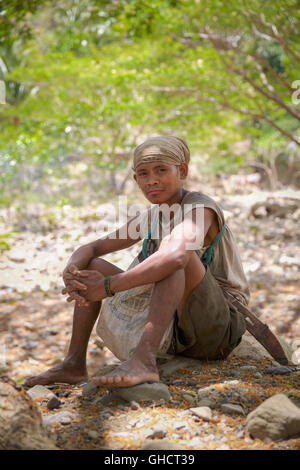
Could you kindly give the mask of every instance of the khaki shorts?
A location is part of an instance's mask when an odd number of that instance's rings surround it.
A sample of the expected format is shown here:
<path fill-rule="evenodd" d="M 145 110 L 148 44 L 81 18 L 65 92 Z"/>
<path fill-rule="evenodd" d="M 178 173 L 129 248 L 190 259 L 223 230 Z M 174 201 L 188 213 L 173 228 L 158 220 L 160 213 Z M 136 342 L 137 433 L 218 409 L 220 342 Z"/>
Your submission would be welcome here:
<path fill-rule="evenodd" d="M 207 267 L 205 276 L 192 292 L 189 297 L 185 305 L 179 319 L 176 311 L 174 326 L 174 334 L 172 344 L 168 352 L 195 358 L 208 360 L 225 359 L 230 353 L 240 342 L 242 336 L 246 330 L 246 325 L 243 315 L 237 311 L 234 307 L 229 306 L 221 288 L 213 276 L 209 267 Z"/>

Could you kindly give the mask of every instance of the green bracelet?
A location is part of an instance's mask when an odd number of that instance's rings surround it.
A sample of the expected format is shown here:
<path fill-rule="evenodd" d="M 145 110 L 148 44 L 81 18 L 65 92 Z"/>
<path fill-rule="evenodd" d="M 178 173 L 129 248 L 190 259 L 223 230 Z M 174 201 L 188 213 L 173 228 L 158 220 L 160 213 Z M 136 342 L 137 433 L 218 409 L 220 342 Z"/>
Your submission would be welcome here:
<path fill-rule="evenodd" d="M 111 292 L 110 287 L 110 277 L 112 276 L 106 276 L 104 280 L 104 286 L 107 296 L 111 297 L 114 296 L 114 293 Z"/>

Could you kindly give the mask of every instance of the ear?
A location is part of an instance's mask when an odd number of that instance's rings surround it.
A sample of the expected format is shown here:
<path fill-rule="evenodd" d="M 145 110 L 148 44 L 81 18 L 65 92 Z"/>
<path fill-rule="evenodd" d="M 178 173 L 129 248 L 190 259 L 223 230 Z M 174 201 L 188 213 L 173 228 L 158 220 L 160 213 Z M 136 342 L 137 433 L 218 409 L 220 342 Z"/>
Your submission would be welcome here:
<path fill-rule="evenodd" d="M 184 162 L 179 165 L 179 169 L 180 179 L 186 179 L 186 178 L 188 174 L 188 164 L 185 162 Z"/>

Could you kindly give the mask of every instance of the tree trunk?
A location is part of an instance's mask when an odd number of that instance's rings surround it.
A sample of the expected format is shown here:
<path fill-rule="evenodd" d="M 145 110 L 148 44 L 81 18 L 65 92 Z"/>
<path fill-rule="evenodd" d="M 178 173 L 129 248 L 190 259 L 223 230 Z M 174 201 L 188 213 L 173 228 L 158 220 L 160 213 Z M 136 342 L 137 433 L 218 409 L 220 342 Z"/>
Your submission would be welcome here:
<path fill-rule="evenodd" d="M 0 449 L 5 450 L 58 450 L 53 441 L 48 437 L 47 433 L 43 427 L 41 414 L 37 405 L 27 394 L 24 389 L 6 376 L 0 376 Z"/>

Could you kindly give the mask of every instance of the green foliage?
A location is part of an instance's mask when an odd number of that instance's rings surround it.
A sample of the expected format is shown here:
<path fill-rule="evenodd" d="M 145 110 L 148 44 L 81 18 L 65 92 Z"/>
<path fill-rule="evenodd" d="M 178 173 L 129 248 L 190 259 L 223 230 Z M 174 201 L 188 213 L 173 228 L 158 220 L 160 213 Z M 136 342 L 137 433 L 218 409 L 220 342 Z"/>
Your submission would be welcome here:
<path fill-rule="evenodd" d="M 83 161 L 106 173 L 126 169 L 131 151 L 142 138 L 152 134 L 177 134 L 187 139 L 193 152 L 201 156 L 202 164 L 210 171 L 234 171 L 249 157 L 269 154 L 264 150 L 272 147 L 289 157 L 289 139 L 296 147 L 299 140 L 299 111 L 291 102 L 292 82 L 297 79 L 300 50 L 298 38 L 299 10 L 297 0 L 252 1 L 238 0 L 233 3 L 217 0 L 204 2 L 196 0 L 70 0 L 29 2 L 16 0 L 0 3 L 0 79 L 5 82 L 7 104 L 0 107 L 1 140 L 0 145 L 0 184 L 3 188 L 15 184 L 24 192 L 33 190 L 36 181 L 48 182 L 56 178 L 67 177 L 73 163 Z M 0 200 L 3 204 L 7 199 L 4 195 Z M 244 141 L 246 146 L 236 145 Z M 62 201 L 70 196 L 62 195 Z"/>

